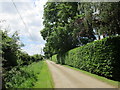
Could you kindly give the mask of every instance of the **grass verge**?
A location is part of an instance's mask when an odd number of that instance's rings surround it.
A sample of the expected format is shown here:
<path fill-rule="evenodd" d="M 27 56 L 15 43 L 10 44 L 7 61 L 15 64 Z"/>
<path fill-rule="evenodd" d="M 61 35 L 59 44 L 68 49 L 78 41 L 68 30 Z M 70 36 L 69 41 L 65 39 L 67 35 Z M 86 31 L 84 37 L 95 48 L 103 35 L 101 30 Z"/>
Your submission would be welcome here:
<path fill-rule="evenodd" d="M 111 80 L 104 77 L 93 74 L 79 69 L 77 68 L 72 67 L 67 65 L 62 65 L 65 66 L 74 70 L 76 70 L 81 72 L 92 77 L 101 81 L 109 84 L 117 88 L 118 88 L 119 85 L 117 84 L 120 84 L 120 82 Z"/>
<path fill-rule="evenodd" d="M 34 87 L 32 88 L 54 88 L 53 80 L 51 75 L 51 71 L 50 73 L 47 63 L 44 61 L 40 62 L 42 63 L 42 67 L 40 73 L 41 74 L 38 74 L 37 78 L 37 82 L 36 82 Z"/>
<path fill-rule="evenodd" d="M 37 80 L 37 76 L 40 74 L 43 64 L 42 65 L 43 61 L 38 61 L 40 62 L 34 62 L 31 64 L 27 66 L 22 67 L 21 69 L 29 75 L 26 75 L 26 78 L 24 78 L 23 77 L 24 81 L 21 85 L 20 84 L 18 88 L 32 88 Z M 22 80 L 22 78 L 20 75 L 19 78 L 21 78 Z M 25 75 L 24 73 L 23 76 Z M 18 82 L 19 82 L 19 81 L 18 80 Z"/>

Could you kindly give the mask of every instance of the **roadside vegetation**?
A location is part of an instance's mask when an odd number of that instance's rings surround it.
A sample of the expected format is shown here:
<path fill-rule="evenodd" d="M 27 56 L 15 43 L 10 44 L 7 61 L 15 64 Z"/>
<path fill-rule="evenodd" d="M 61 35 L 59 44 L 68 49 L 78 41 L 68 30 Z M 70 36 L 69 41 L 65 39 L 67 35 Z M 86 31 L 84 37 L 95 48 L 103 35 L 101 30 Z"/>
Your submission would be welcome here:
<path fill-rule="evenodd" d="M 43 36 L 43 39 L 47 41 L 44 48 L 45 56 L 47 58 L 51 59 L 56 62 L 61 64 L 65 64 L 91 73 L 111 79 L 116 81 L 120 81 L 120 57 L 119 59 L 120 53 L 119 55 L 120 47 L 120 35 L 120 21 L 119 17 L 120 13 L 120 2 L 95 2 L 97 3 L 89 2 L 84 2 L 86 3 L 80 2 L 76 2 L 72 3 L 68 2 L 47 2 L 44 8 L 44 23 L 45 28 L 41 31 L 41 35 Z"/>
<path fill-rule="evenodd" d="M 120 2 L 95 2 L 97 3 L 91 2 L 72 2 L 74 3 L 68 2 L 47 2 L 44 6 L 44 13 L 43 17 L 44 19 L 43 23 L 44 25 L 44 29 L 40 31 L 41 34 L 43 38 L 46 42 L 45 46 L 43 50 L 44 51 L 45 57 L 41 56 L 43 55 L 38 54 L 31 56 L 21 50 L 21 47 L 25 46 L 20 41 L 18 33 L 16 32 L 12 35 L 8 35 L 8 32 L 4 30 L 0 30 L 0 33 L 2 37 L 2 39 L 0 39 L 0 54 L 2 54 L 2 58 L 1 56 L 0 58 L 2 61 L 2 74 L 3 88 L 33 88 L 31 87 L 38 88 L 50 88 L 54 87 L 50 73 L 48 68 L 46 64 L 43 60 L 45 59 L 43 58 L 50 59 L 60 64 L 65 64 L 85 71 L 117 81 L 120 81 L 120 46 L 120 17 L 119 19 L 120 13 Z"/>
<path fill-rule="evenodd" d="M 37 82 L 36 82 L 34 87 L 32 88 L 54 88 L 54 84 L 51 73 L 49 70 L 47 63 L 44 61 L 40 62 L 42 63 L 42 67 L 40 73 L 41 74 L 38 74 L 37 80 L 38 78 Z"/>
<path fill-rule="evenodd" d="M 88 44 L 71 50 L 67 52 L 63 55 L 62 56 L 56 55 L 52 57 L 52 60 L 57 62 L 58 64 L 58 62 L 62 64 L 64 64 L 78 68 L 81 70 L 83 70 L 94 74 L 108 78 L 113 80 L 120 81 L 120 57 L 119 59 L 120 52 L 119 54 L 120 48 L 119 49 L 120 43 L 120 36 L 115 36 L 117 37 L 113 36 L 115 37 L 110 37 L 102 39 L 103 40 L 95 41 L 93 42 Z"/>
<path fill-rule="evenodd" d="M 40 61 L 36 63 L 33 63 L 27 66 L 15 67 L 10 70 L 11 71 L 6 72 L 4 79 L 6 80 L 4 80 L 5 86 L 5 88 L 32 88 L 33 87 L 35 82 L 37 81 L 37 75 L 39 75 L 42 67 L 42 61 Z"/>
<path fill-rule="evenodd" d="M 21 47 L 24 46 L 22 43 L 17 43 L 20 42 L 19 37 L 16 31 L 16 33 L 15 33 L 11 36 L 8 35 L 7 31 L 1 31 L 0 29 L 0 33 L 2 37 L 2 41 L 0 41 L 0 42 L 2 45 L 0 51 L 2 55 L 1 59 L 2 61 L 2 87 L 3 89 L 8 88 L 33 88 L 35 85 L 38 88 L 49 88 L 53 87 L 52 80 L 52 76 L 51 78 L 49 70 L 43 58 L 43 56 L 38 54 L 31 56 L 21 50 Z M 41 83 L 37 86 L 36 82 L 37 82 Z"/>
<path fill-rule="evenodd" d="M 97 3 L 91 2 L 68 2 L 47 2 L 44 7 L 44 20 L 43 25 L 44 23 L 44 28 L 45 29 L 41 30 L 41 34 L 46 42 L 44 49 L 46 59 L 52 57 L 52 55 L 59 54 L 59 56 L 74 48 L 82 46 L 87 44 L 96 40 L 99 40 L 103 38 L 111 36 L 115 36 L 120 35 L 120 17 L 119 19 L 120 13 L 120 2 L 95 2 Z"/>

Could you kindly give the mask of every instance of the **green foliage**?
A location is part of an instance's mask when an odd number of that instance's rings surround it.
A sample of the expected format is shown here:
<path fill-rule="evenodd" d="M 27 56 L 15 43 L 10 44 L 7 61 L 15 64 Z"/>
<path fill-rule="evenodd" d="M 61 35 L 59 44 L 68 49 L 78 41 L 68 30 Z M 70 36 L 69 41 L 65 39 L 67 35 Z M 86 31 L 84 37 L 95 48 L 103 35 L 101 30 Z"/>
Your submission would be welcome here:
<path fill-rule="evenodd" d="M 64 60 L 65 64 L 78 68 L 82 70 L 84 70 L 98 75 L 106 77 L 111 79 L 118 80 L 120 81 L 120 56 L 119 58 L 120 54 L 119 52 L 120 50 L 120 36 L 113 36 L 97 41 L 95 41 L 86 45 L 79 47 L 69 51 L 62 56 L 58 58 L 59 62 L 63 62 L 60 60 Z M 57 60 L 56 59 L 56 55 L 52 57 L 54 58 L 53 59 Z"/>
<path fill-rule="evenodd" d="M 10 70 L 11 71 L 6 72 L 4 78 L 5 84 L 5 88 L 30 88 L 34 86 L 34 84 L 37 80 L 38 76 L 40 73 L 41 69 L 43 65 L 43 62 L 40 61 L 40 62 L 30 64 L 30 65 L 22 67 L 15 67 Z"/>
<path fill-rule="evenodd" d="M 55 55 L 53 55 L 51 60 L 57 63 L 57 54 Z"/>
<path fill-rule="evenodd" d="M 43 60 L 43 56 L 39 54 L 36 54 L 30 57 L 32 62 L 35 62 Z"/>
<path fill-rule="evenodd" d="M 0 60 L 2 60 L 2 67 L 3 71 L 2 74 L 3 80 L 2 82 L 3 88 L 11 88 L 15 87 L 13 88 L 24 87 L 22 88 L 26 87 L 30 87 L 33 86 L 33 82 L 36 80 L 36 76 L 35 75 L 40 71 L 35 72 L 34 67 L 32 67 L 31 63 L 36 62 L 43 60 L 43 56 L 38 54 L 31 56 L 26 53 L 22 51 L 21 50 L 21 46 L 22 46 L 24 45 L 20 43 L 18 34 L 16 33 L 15 33 L 11 36 L 8 35 L 7 31 L 1 31 L 0 29 L 0 33 L 2 37 L 2 41 L 0 41 L 0 44 L 2 44 L 2 46 L 0 50 L 0 54 L 2 54 L 2 57 L 0 57 Z M 28 66 L 27 70 L 22 70 L 21 67 L 24 67 L 28 65 L 31 65 L 29 66 Z M 39 69 L 36 70 L 40 70 L 39 66 L 37 63 L 36 66 L 38 65 L 38 67 Z M 34 64 L 33 66 L 35 66 Z M 27 82 L 26 80 L 27 78 Z M 34 78 L 31 78 L 32 77 Z"/>
<path fill-rule="evenodd" d="M 72 3 L 68 2 L 47 2 L 44 8 L 44 23 L 43 23 L 45 27 L 41 32 L 41 34 L 43 37 L 43 39 L 47 41 L 47 43 L 44 50 L 45 52 L 46 57 L 50 57 L 55 54 L 62 54 L 68 51 L 69 50 L 79 46 L 81 46 L 93 41 L 98 38 L 99 40 L 101 35 L 104 37 L 118 34 L 119 36 L 120 32 L 119 30 L 120 28 L 120 18 L 119 20 L 120 12 L 120 2 L 106 2 L 108 3 L 102 2 L 98 2 L 94 3 L 90 2 L 76 2 Z"/>
<path fill-rule="evenodd" d="M 17 33 L 14 33 L 11 37 L 7 35 L 7 34 L 6 30 L 5 32 L 2 32 L 2 43 L 1 41 L 2 45 L 2 56 L 4 60 L 3 63 L 3 67 L 5 68 L 9 68 L 11 66 L 15 66 L 19 63 L 17 63 L 18 57 L 18 52 L 19 50 L 22 45 L 23 44 L 18 44 L 19 40 L 19 37 Z"/>
<path fill-rule="evenodd" d="M 73 39 L 72 34 L 73 31 L 71 27 L 72 27 L 70 22 L 72 22 L 72 18 L 73 20 L 75 15 L 76 17 L 77 3 L 71 3 L 67 2 L 65 3 L 53 2 L 49 2 L 48 4 L 47 2 L 44 8 L 44 23 L 43 23 L 45 27 L 41 32 L 41 34 L 43 37 L 43 39 L 47 41 L 47 45 L 46 43 L 44 50 L 46 57 L 51 57 L 53 54 L 58 53 L 63 53 L 71 49 L 72 47 L 73 49 L 76 45 L 75 39 Z M 69 47 L 68 45 L 69 43 Z"/>
<path fill-rule="evenodd" d="M 25 83 L 26 80 L 30 81 L 29 82 L 30 84 L 26 86 L 28 87 L 32 86 L 32 82 L 36 81 L 33 79 L 29 80 L 27 80 L 31 78 L 31 77 L 35 78 L 34 74 L 31 74 L 26 72 L 22 70 L 18 70 L 18 68 L 14 68 L 16 67 L 13 68 L 5 74 L 4 78 L 5 84 L 5 88 L 18 88 L 22 85 L 21 84 Z"/>
<path fill-rule="evenodd" d="M 54 84 L 51 73 L 47 64 L 46 61 L 42 61 L 39 63 L 42 63 L 42 67 L 40 71 L 40 74 L 38 74 L 37 81 L 34 85 L 34 87 L 32 88 L 54 88 Z M 38 67 L 38 69 L 39 69 L 39 68 Z M 54 89 L 52 89 L 52 90 L 53 90 Z"/>
<path fill-rule="evenodd" d="M 17 61 L 19 66 L 20 65 L 28 65 L 32 63 L 33 62 L 37 62 L 43 60 L 43 56 L 39 54 L 36 54 L 31 56 L 24 52 L 20 51 L 19 52 L 19 59 Z"/>
<path fill-rule="evenodd" d="M 2 88 L 53 88 L 53 84 L 52 77 L 49 71 L 47 64 L 43 61 L 38 61 L 40 62 L 35 62 L 27 66 L 22 67 L 18 67 L 18 66 L 11 69 L 10 71 L 6 72 L 5 77 L 4 75 L 5 84 L 3 85 L 6 85 Z"/>
<path fill-rule="evenodd" d="M 120 2 L 115 2 L 109 3 L 111 2 L 107 3 L 103 2 L 104 3 L 98 3 L 95 5 L 98 5 L 97 9 L 98 8 L 100 13 L 99 14 L 99 20 L 101 23 L 102 24 L 98 26 L 100 26 L 99 29 L 100 33 L 105 33 L 109 35 L 111 35 L 120 34 L 120 30 L 119 32 L 120 26 L 120 21 L 119 17 L 120 13 Z"/>
<path fill-rule="evenodd" d="M 45 56 L 45 58 L 48 58 L 52 56 L 55 52 L 52 47 L 49 47 L 51 46 L 47 43 L 46 42 L 44 49 L 43 49 Z"/>

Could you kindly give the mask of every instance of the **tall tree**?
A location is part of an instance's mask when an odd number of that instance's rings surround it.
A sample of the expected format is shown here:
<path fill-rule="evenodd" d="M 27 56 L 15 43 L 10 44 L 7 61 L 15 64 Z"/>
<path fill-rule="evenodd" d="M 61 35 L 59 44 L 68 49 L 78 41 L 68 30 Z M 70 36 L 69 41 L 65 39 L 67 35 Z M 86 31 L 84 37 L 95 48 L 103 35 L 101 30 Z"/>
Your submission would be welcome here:
<path fill-rule="evenodd" d="M 3 67 L 17 66 L 15 65 L 17 65 L 18 55 L 18 51 L 22 45 L 23 44 L 19 44 L 19 37 L 17 33 L 15 33 L 10 37 L 8 36 L 7 31 L 3 32 L 2 30 L 2 56 L 4 60 L 3 63 Z"/>
<path fill-rule="evenodd" d="M 97 13 L 94 14 L 94 18 L 93 23 L 94 21 L 94 27 L 96 31 L 96 33 L 97 31 L 100 38 L 100 35 L 103 35 L 103 37 L 113 35 L 120 34 L 120 30 L 119 32 L 120 26 L 120 21 L 119 17 L 120 13 L 120 2 L 102 2 L 98 3 L 94 3 L 94 7 L 97 9 L 95 9 Z"/>
<path fill-rule="evenodd" d="M 47 2 L 44 8 L 44 25 L 45 27 L 41 32 L 43 39 L 47 41 L 47 43 L 44 49 L 46 55 L 50 56 L 56 53 L 58 54 L 62 54 L 67 51 L 71 49 L 88 43 L 95 40 L 98 35 L 99 40 L 100 38 L 100 37 L 102 34 L 104 38 L 106 36 L 120 34 L 119 30 L 120 26 L 119 13 L 120 15 L 120 4 L 119 2 L 113 3 L 107 3 L 99 2 L 95 3 L 85 2 L 87 3 L 76 2 L 72 3 L 68 2 Z"/>

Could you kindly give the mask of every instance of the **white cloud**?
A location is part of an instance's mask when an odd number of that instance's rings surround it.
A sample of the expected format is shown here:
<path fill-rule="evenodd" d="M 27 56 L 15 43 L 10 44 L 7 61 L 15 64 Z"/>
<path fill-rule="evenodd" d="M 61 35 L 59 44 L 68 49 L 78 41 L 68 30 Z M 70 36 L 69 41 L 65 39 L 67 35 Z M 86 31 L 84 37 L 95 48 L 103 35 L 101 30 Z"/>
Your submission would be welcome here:
<path fill-rule="evenodd" d="M 30 45 L 26 45 L 28 46 L 23 48 L 25 52 L 26 51 L 29 52 L 29 55 L 37 54 L 41 54 L 44 55 L 44 53 L 42 49 L 43 49 L 44 45 L 45 44 L 36 45 L 38 44 L 28 44 Z M 28 49 L 28 47 L 29 47 L 29 48 Z"/>
<path fill-rule="evenodd" d="M 1 20 L 6 20 L 6 22 L 2 23 L 0 23 L 0 27 L 2 27 L 4 29 L 9 29 L 10 33 L 12 33 L 16 31 L 17 31 L 21 34 L 20 35 L 22 42 L 26 44 L 26 45 L 23 49 L 31 55 L 33 54 L 40 53 L 40 49 L 44 47 L 45 41 L 43 40 L 41 35 L 40 34 L 40 29 L 41 31 L 44 27 L 42 23 L 43 21 L 42 16 L 43 18 L 43 8 L 44 4 L 48 1 L 46 0 L 29 0 L 29 2 L 16 2 L 16 0 L 13 0 L 15 3 L 20 14 L 21 14 L 23 21 L 21 19 L 14 6 L 12 2 L 0 2 L 0 20 L 3 19 Z M 26 26 L 25 26 L 23 22 L 25 22 Z M 21 0 L 17 0 L 19 1 Z"/>

